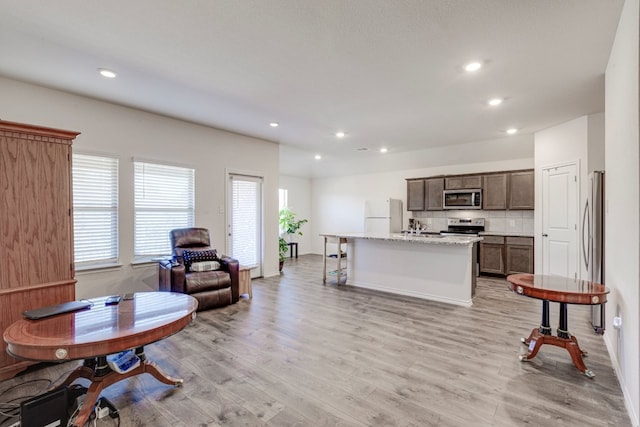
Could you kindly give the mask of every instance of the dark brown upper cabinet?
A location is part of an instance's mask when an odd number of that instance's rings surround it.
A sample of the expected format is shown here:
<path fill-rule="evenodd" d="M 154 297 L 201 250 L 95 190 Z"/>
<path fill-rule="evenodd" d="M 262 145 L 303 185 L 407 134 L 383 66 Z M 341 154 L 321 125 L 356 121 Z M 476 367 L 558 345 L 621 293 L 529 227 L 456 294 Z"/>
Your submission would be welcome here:
<path fill-rule="evenodd" d="M 426 210 L 430 211 L 439 210 L 443 210 L 443 198 L 444 182 L 444 178 L 432 178 L 425 180 L 425 193 Z"/>
<path fill-rule="evenodd" d="M 445 189 L 477 189 L 482 188 L 482 175 L 463 175 L 461 176 L 457 176 L 445 177 Z"/>
<path fill-rule="evenodd" d="M 495 174 L 485 175 L 483 181 L 483 196 L 482 194 L 483 209 L 488 210 L 506 210 L 507 206 L 508 174 L 504 173 L 505 174 Z"/>
<path fill-rule="evenodd" d="M 509 188 L 508 209 L 517 210 L 533 210 L 535 206 L 535 179 L 533 170 L 512 172 L 509 175 Z"/>
<path fill-rule="evenodd" d="M 482 174 L 457 175 L 407 179 L 407 211 L 432 211 L 443 210 L 442 193 L 444 189 L 482 189 L 482 196 L 483 200 L 482 209 L 487 210 L 533 210 L 535 198 L 534 177 L 534 170 L 520 170 L 516 171 L 504 171 Z"/>
<path fill-rule="evenodd" d="M 416 180 L 407 180 L 407 211 L 425 211 L 425 179 L 418 179 Z"/>

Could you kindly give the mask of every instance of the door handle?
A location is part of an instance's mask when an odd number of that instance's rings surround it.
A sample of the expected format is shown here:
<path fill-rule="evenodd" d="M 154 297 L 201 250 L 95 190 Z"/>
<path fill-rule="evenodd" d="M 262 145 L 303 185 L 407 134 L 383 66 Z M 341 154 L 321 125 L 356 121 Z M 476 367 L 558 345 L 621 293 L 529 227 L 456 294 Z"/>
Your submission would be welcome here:
<path fill-rule="evenodd" d="M 544 233 L 543 232 L 542 237 L 548 237 L 548 234 Z"/>

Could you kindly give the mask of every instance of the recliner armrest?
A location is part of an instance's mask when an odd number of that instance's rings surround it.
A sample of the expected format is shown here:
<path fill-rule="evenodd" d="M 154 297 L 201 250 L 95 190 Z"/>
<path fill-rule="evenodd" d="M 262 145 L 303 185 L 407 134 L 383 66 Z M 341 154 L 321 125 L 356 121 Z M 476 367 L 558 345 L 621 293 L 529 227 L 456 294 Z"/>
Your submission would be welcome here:
<path fill-rule="evenodd" d="M 232 303 L 238 302 L 239 298 L 239 261 L 233 258 L 229 257 L 225 255 L 219 255 L 218 258 L 222 268 L 229 273 L 231 281 Z"/>
<path fill-rule="evenodd" d="M 171 263 L 171 291 L 174 292 L 185 293 L 185 286 L 186 270 L 184 264 L 175 263 Z"/>

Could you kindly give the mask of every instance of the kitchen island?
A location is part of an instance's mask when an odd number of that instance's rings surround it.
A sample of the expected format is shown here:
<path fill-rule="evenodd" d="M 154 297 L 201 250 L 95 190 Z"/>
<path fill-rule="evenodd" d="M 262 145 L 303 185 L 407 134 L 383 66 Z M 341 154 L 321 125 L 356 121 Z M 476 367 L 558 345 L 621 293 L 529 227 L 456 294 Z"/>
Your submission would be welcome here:
<path fill-rule="evenodd" d="M 347 241 L 346 266 L 346 284 L 371 289 L 470 307 L 475 290 L 477 250 L 477 243 L 483 238 L 474 236 L 444 236 L 436 235 L 418 236 L 395 233 L 324 233 L 325 247 L 329 240 Z"/>

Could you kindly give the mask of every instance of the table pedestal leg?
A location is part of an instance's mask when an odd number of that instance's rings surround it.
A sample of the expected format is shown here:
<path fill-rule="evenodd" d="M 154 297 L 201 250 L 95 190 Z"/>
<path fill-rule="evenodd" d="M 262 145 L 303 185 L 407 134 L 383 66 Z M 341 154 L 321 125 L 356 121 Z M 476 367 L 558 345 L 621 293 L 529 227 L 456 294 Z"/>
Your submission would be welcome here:
<path fill-rule="evenodd" d="M 522 338 L 521 341 L 525 344 L 529 346 L 529 352 L 525 355 L 518 356 L 521 361 L 527 361 L 533 359 L 537 354 L 542 345 L 548 344 L 564 348 L 568 351 L 575 366 L 589 378 L 593 378 L 595 375 L 591 370 L 587 369 L 583 361 L 583 356 L 588 355 L 579 346 L 577 339 L 568 332 L 567 309 L 567 303 L 560 303 L 560 324 L 557 329 L 557 336 L 552 336 L 550 330 L 548 317 L 549 301 L 544 300 L 543 303 L 543 320 L 540 327 L 533 329 L 528 338 Z M 530 346 L 533 341 L 533 347 Z"/>
<path fill-rule="evenodd" d="M 130 377 L 146 373 L 150 374 L 159 381 L 166 384 L 178 387 L 182 386 L 184 380 L 171 377 L 162 372 L 154 362 L 147 361 L 141 346 L 135 350 L 141 361 L 139 366 L 128 372 L 121 374 L 110 369 L 107 364 L 106 370 L 101 362 L 103 358 L 106 362 L 105 356 L 90 359 L 86 359 L 84 364 L 70 374 L 60 387 L 67 386 L 79 378 L 89 379 L 91 382 L 84 401 L 79 412 L 73 422 L 72 426 L 77 427 L 82 427 L 88 420 L 102 391 L 106 388 L 115 383 Z"/>

